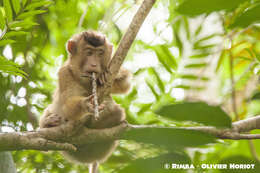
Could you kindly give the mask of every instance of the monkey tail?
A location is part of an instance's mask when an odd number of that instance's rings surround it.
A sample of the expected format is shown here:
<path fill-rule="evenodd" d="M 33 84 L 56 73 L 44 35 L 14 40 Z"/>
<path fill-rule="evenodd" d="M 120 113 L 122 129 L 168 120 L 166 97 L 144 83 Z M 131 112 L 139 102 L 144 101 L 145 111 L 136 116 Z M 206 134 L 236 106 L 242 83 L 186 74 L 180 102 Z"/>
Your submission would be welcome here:
<path fill-rule="evenodd" d="M 89 167 L 89 173 L 98 173 L 98 166 L 99 166 L 98 162 L 94 162 L 90 164 L 89 163 L 88 169 Z"/>

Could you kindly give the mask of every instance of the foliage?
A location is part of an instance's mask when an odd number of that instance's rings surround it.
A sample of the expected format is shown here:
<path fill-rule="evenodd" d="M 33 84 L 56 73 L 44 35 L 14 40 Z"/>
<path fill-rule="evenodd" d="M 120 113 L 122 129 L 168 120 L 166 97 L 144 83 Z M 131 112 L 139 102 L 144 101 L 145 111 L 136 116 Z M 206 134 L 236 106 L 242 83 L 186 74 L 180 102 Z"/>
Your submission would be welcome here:
<path fill-rule="evenodd" d="M 181 127 L 205 125 L 221 128 L 231 126 L 231 121 L 236 118 L 243 119 L 260 113 L 260 107 L 259 95 L 260 53 L 259 0 L 235 0 L 231 1 L 217 0 L 159 0 L 147 20 L 128 54 L 125 65 L 133 72 L 134 77 L 132 90 L 125 96 L 113 96 L 114 100 L 126 109 L 127 121 L 133 124 L 151 124 L 161 127 L 141 128 L 127 132 L 113 156 L 99 168 L 101 173 L 118 172 L 153 172 L 160 173 L 173 171 L 162 168 L 165 163 L 183 163 L 188 164 L 241 162 L 258 164 L 256 154 L 260 155 L 259 141 L 252 141 L 253 149 L 249 147 L 248 141 L 216 141 L 215 137 L 199 132 L 184 129 Z M 37 125 L 33 120 L 33 116 L 39 118 L 43 110 L 51 102 L 51 96 L 57 81 L 57 71 L 66 57 L 65 43 L 75 33 L 88 29 L 98 30 L 106 34 L 116 48 L 132 16 L 139 1 L 107 0 L 86 1 L 82 0 L 2 0 L 0 4 L 0 115 L 1 126 L 5 129 L 20 131 L 35 129 Z M 43 153 L 36 151 L 15 151 L 13 155 L 18 171 L 23 173 L 38 172 L 83 172 L 86 168 L 82 165 L 75 165 L 66 161 L 56 152 Z M 250 171 L 259 173 L 259 168 Z M 235 111 L 231 103 L 236 104 Z M 199 169 L 195 171 L 201 172 L 206 170 Z"/>

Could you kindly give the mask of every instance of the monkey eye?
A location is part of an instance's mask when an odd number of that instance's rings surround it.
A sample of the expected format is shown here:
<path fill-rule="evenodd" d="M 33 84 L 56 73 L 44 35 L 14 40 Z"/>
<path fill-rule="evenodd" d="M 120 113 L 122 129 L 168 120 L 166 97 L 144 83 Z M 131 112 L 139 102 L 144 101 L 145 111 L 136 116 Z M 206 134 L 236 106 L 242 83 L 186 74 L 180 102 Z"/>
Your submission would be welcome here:
<path fill-rule="evenodd" d="M 98 50 L 98 55 L 101 56 L 105 53 L 104 52 L 103 50 Z"/>
<path fill-rule="evenodd" d="M 94 53 L 90 50 L 87 50 L 86 52 L 87 56 L 90 56 Z"/>

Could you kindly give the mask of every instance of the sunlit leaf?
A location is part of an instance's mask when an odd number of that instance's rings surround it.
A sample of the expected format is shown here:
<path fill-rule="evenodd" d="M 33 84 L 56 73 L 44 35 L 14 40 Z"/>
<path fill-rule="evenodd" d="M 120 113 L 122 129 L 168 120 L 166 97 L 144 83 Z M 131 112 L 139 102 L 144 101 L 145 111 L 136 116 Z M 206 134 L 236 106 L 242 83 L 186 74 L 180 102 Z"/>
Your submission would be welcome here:
<path fill-rule="evenodd" d="M 137 89 L 136 90 L 135 86 L 129 94 L 128 93 L 127 100 L 132 100 L 136 98 L 137 94 Z"/>
<path fill-rule="evenodd" d="M 161 92 L 165 93 L 163 92 L 165 92 L 165 87 L 162 80 L 161 79 L 159 75 L 154 68 L 149 68 L 148 70 L 149 74 L 153 75 L 153 77 L 154 75 L 157 81 L 158 87 L 160 88 Z"/>
<path fill-rule="evenodd" d="M 191 85 L 187 85 L 181 84 L 182 85 L 177 85 L 173 87 L 176 88 L 180 88 L 186 90 L 202 90 L 206 88 L 204 87 L 196 86 L 192 85 L 191 87 Z"/>
<path fill-rule="evenodd" d="M 166 69 L 168 72 L 172 73 L 172 70 L 177 68 L 177 63 L 174 57 L 167 47 L 163 45 L 156 45 L 158 46 L 153 46 L 151 47 L 155 52 L 159 60 Z"/>
<path fill-rule="evenodd" d="M 198 15 L 205 13 L 210 13 L 215 11 L 226 10 L 231 10 L 239 6 L 240 4 L 245 2 L 249 0 L 234 0 L 230 1 L 222 0 L 185 0 L 178 6 L 177 11 L 182 14 L 187 15 L 193 16 Z"/>
<path fill-rule="evenodd" d="M 43 1 L 38 1 L 30 3 L 28 6 L 26 6 L 25 10 L 29 10 L 44 6 L 46 6 L 52 4 L 53 2 L 49 0 L 41 0 Z"/>
<path fill-rule="evenodd" d="M 9 22 L 12 21 L 12 17 L 13 19 L 12 15 L 13 17 L 11 5 L 9 0 L 3 0 L 4 9 L 5 9 L 6 16 Z"/>
<path fill-rule="evenodd" d="M 217 36 L 218 36 L 218 34 L 214 34 L 216 33 L 209 35 L 201 38 L 194 43 L 195 47 L 202 44 L 204 41 L 207 41 Z"/>
<path fill-rule="evenodd" d="M 158 99 L 160 98 L 158 93 L 156 91 L 156 89 L 155 89 L 153 84 L 150 80 L 146 79 L 145 81 L 148 87 L 149 87 L 153 94 L 156 98 L 156 100 L 160 100 Z"/>
<path fill-rule="evenodd" d="M 9 31 L 11 32 L 7 32 L 5 35 L 5 37 L 8 37 L 6 38 L 11 37 L 18 36 L 27 34 L 29 32 L 19 31 Z"/>
<path fill-rule="evenodd" d="M 211 126 L 219 127 L 223 128 L 227 127 L 230 128 L 231 126 L 231 120 L 229 116 L 222 110 L 220 106 L 213 106 L 206 104 L 208 103 L 200 102 L 186 102 L 182 103 L 174 104 L 164 106 L 157 110 L 156 113 L 160 115 L 174 120 L 181 121 L 192 121 L 200 123 Z"/>
<path fill-rule="evenodd" d="M 5 58 L 1 56 L 0 57 L 0 69 L 3 73 L 4 72 L 14 75 L 18 75 L 24 77 L 28 75 L 23 71 L 19 69 L 20 66 L 12 61 L 10 61 Z"/>
<path fill-rule="evenodd" d="M 196 54 L 189 57 L 191 58 L 205 58 L 211 54 L 209 53 L 200 53 L 202 54 Z"/>
<path fill-rule="evenodd" d="M 201 24 L 197 27 L 199 28 L 196 28 L 195 32 L 195 36 L 197 36 L 201 33 L 203 25 L 202 27 L 202 24 Z"/>
<path fill-rule="evenodd" d="M 22 0 L 23 7 L 27 2 L 27 0 Z"/>
<path fill-rule="evenodd" d="M 260 21 L 260 12 L 259 14 L 260 8 L 260 3 L 259 3 L 253 7 L 249 9 L 248 9 L 238 17 L 236 19 L 232 25 L 229 27 L 246 27 L 251 24 L 255 23 L 259 23 Z"/>
<path fill-rule="evenodd" d="M 195 64 L 189 64 L 185 65 L 185 68 L 199 68 L 207 66 L 207 63 L 195 63 L 197 64 L 193 63 Z"/>
<path fill-rule="evenodd" d="M 0 8 L 0 29 L 3 30 L 5 26 L 5 21 L 2 10 Z"/>
<path fill-rule="evenodd" d="M 186 33 L 185 31 L 187 39 L 190 40 L 190 36 L 191 38 L 190 34 L 191 32 L 190 31 L 189 22 L 187 18 L 188 17 L 183 16 L 184 26 Z"/>
<path fill-rule="evenodd" d="M 216 138 L 211 135 L 207 133 L 202 132 L 193 130 L 189 130 L 180 128 L 176 128 L 156 127 L 152 127 L 148 128 L 135 128 L 125 132 L 122 137 L 122 139 L 131 140 L 133 140 L 137 142 L 154 144 L 154 145 L 167 148 L 168 149 L 174 149 L 177 147 L 194 147 L 211 143 L 214 143 Z"/>
<path fill-rule="evenodd" d="M 203 45 L 198 44 L 194 45 L 194 47 L 195 51 L 197 49 L 198 50 L 199 49 L 203 49 L 201 50 L 205 49 L 203 50 L 208 49 L 214 48 L 217 44 Z"/>
<path fill-rule="evenodd" d="M 210 79 L 208 77 L 204 77 L 198 76 L 191 74 L 180 74 L 180 77 L 184 79 L 195 80 L 201 79 L 202 80 L 207 81 Z"/>
<path fill-rule="evenodd" d="M 221 53 L 219 58 L 217 64 L 215 71 L 217 72 L 221 66 L 224 60 L 225 56 L 226 56 L 230 55 L 226 53 L 227 51 L 228 50 L 223 50 Z"/>
<path fill-rule="evenodd" d="M 21 21 L 15 21 L 11 23 L 10 23 L 9 27 L 13 29 L 17 28 L 15 27 L 30 28 L 32 26 L 37 25 L 38 25 L 38 24 L 29 20 L 25 20 Z"/>
<path fill-rule="evenodd" d="M 20 10 L 20 0 L 12 0 L 12 4 L 15 12 L 17 14 Z"/>
<path fill-rule="evenodd" d="M 31 11 L 23 13 L 16 18 L 19 19 L 25 19 L 29 17 L 33 17 L 34 15 L 41 14 L 47 12 L 44 10 L 33 10 L 35 11 Z"/>
<path fill-rule="evenodd" d="M 173 26 L 173 32 L 175 45 L 178 47 L 180 54 L 181 56 L 183 52 L 183 44 L 179 34 L 181 34 L 179 32 L 179 28 L 176 27 L 179 25 L 174 25 L 179 23 L 180 22 L 176 22 Z"/>
<path fill-rule="evenodd" d="M 7 39 L 5 40 L 0 40 L 0 47 L 3 46 L 7 45 L 8 44 L 14 43 L 16 41 L 14 40 Z"/>

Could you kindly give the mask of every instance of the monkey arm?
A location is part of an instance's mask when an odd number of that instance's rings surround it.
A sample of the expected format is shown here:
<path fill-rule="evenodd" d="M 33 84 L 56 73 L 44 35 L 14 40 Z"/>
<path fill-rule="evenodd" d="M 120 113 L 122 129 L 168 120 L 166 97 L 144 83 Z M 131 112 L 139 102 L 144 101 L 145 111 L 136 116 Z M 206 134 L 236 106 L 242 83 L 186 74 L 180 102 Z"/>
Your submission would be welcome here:
<path fill-rule="evenodd" d="M 130 84 L 131 73 L 127 70 L 123 68 L 121 68 L 114 81 L 111 91 L 111 93 L 116 94 L 121 94 L 125 93 L 129 90 L 131 85 Z"/>
<path fill-rule="evenodd" d="M 62 105 L 62 111 L 64 115 L 64 117 L 68 120 L 77 120 L 81 118 L 83 116 L 94 111 L 93 104 L 91 103 L 92 101 L 92 96 L 87 97 L 81 96 L 73 96 L 71 97 L 66 99 L 64 103 Z"/>

